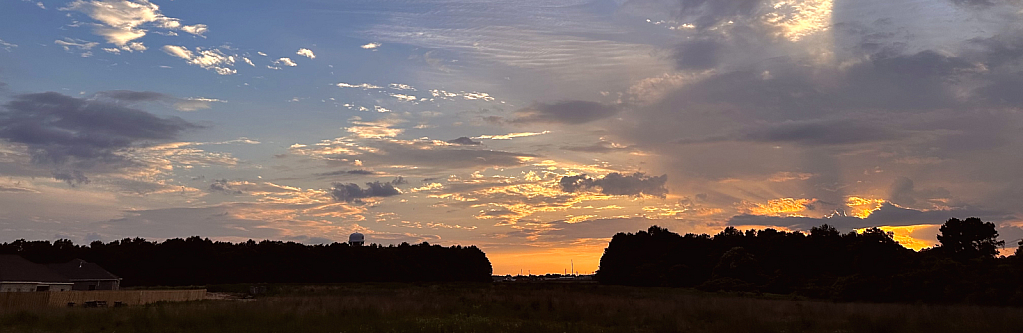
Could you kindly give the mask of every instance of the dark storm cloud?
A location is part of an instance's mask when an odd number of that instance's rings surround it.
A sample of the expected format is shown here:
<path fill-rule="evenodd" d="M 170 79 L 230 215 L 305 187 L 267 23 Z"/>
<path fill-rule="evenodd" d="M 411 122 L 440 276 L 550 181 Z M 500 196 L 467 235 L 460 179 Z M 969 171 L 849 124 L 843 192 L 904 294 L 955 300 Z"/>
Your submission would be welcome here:
<path fill-rule="evenodd" d="M 620 111 L 619 107 L 611 105 L 607 105 L 595 102 L 583 101 L 565 101 L 550 104 L 540 103 L 535 103 L 528 107 L 516 111 L 516 117 L 510 121 L 513 123 L 548 123 L 575 124 L 582 124 L 610 117 L 615 115 Z"/>
<path fill-rule="evenodd" d="M 977 57 L 981 59 L 989 70 L 988 84 L 977 89 L 978 96 L 993 105 L 1015 107 L 1023 106 L 1023 94 L 1019 93 L 1023 87 L 1023 74 L 1020 70 L 1020 66 L 1023 61 L 1023 32 L 1016 32 L 1016 34 L 1009 34 L 999 35 L 989 38 L 977 38 L 969 41 L 969 46 L 976 48 Z"/>
<path fill-rule="evenodd" d="M 987 38 L 976 38 L 969 40 L 967 46 L 977 48 L 977 52 L 988 67 L 998 67 L 1008 64 L 1018 63 L 1023 56 L 1023 35 L 1016 33 L 1015 35 L 1011 34 L 1006 35 L 1002 34 Z"/>
<path fill-rule="evenodd" d="M 642 173 L 638 172 L 631 175 L 625 175 L 618 173 L 611 173 L 601 178 L 593 178 L 586 175 L 570 176 L 562 177 L 559 183 L 563 191 L 571 193 L 586 191 L 595 191 L 599 190 L 600 193 L 608 195 L 625 195 L 634 196 L 647 195 L 661 197 L 665 197 L 668 191 L 665 185 L 667 181 L 667 175 L 657 176 L 648 176 Z"/>
<path fill-rule="evenodd" d="M 482 143 L 483 142 L 472 140 L 471 138 L 467 137 L 459 137 L 459 138 L 446 141 L 448 143 L 463 145 L 481 145 Z"/>
<path fill-rule="evenodd" d="M 816 122 L 784 122 L 747 135 L 744 139 L 749 141 L 772 142 L 790 142 L 811 145 L 830 145 L 849 144 L 887 140 L 896 138 L 896 134 L 888 130 L 859 123 L 849 123 L 841 121 L 818 121 Z"/>
<path fill-rule="evenodd" d="M 962 103 L 956 96 L 955 87 L 983 70 L 975 64 L 961 57 L 951 56 L 928 50 L 909 55 L 894 54 L 888 50 L 872 55 L 871 60 L 850 68 L 846 75 L 845 89 L 836 91 L 832 98 L 834 102 L 845 102 L 849 107 L 870 108 L 882 108 L 896 111 L 902 109 L 934 109 L 958 106 Z"/>
<path fill-rule="evenodd" d="M 728 141 L 768 143 L 791 143 L 810 146 L 821 145 L 841 145 L 885 141 L 900 138 L 901 134 L 878 123 L 873 124 L 861 121 L 843 120 L 814 120 L 810 121 L 787 121 L 765 126 L 747 128 L 727 136 L 717 136 L 701 139 L 685 139 L 677 141 L 682 144 L 710 143 Z"/>
<path fill-rule="evenodd" d="M 201 127 L 177 117 L 161 118 L 144 111 L 104 102 L 79 99 L 53 92 L 18 95 L 5 105 L 0 113 L 0 139 L 26 145 L 37 163 L 75 169 L 87 169 L 97 164 L 122 165 L 128 162 L 114 153 L 121 150 L 153 142 L 172 140 L 184 131 Z M 87 178 L 78 171 L 64 171 L 53 174 L 56 178 L 73 183 L 84 183 Z"/>
<path fill-rule="evenodd" d="M 796 59 L 780 58 L 763 62 L 759 68 L 721 73 L 682 87 L 649 106 L 636 109 L 637 115 L 627 115 L 639 124 L 632 129 L 633 141 L 646 144 L 709 142 L 724 141 L 787 142 L 811 145 L 838 145 L 899 139 L 913 134 L 891 123 L 895 114 L 915 114 L 938 110 L 959 109 L 994 105 L 985 101 L 996 99 L 1002 104 L 1023 100 L 1022 94 L 1013 93 L 1012 84 L 989 85 L 971 92 L 968 88 L 972 83 L 990 81 L 995 74 L 988 73 L 975 60 L 928 51 L 905 55 L 884 51 L 875 54 L 868 59 L 830 72 L 822 84 L 820 72 L 808 66 L 800 65 Z M 1004 75 L 1003 81 L 1022 80 L 1018 75 Z M 667 137 L 682 132 L 684 139 Z"/>
<path fill-rule="evenodd" d="M 944 203 L 941 201 L 947 199 L 952 195 L 949 191 L 943 188 L 927 189 L 920 189 L 916 188 L 915 183 L 910 179 L 906 177 L 898 177 L 890 187 L 888 201 L 898 205 L 906 206 L 918 204 L 918 202 L 937 201 L 937 203 Z"/>
<path fill-rule="evenodd" d="M 401 191 L 394 186 L 408 183 L 401 176 L 389 182 L 367 182 L 365 190 L 357 184 L 351 183 L 334 183 L 330 191 L 330 195 L 335 201 L 353 203 L 362 203 L 361 199 L 376 197 L 387 197 L 400 195 Z"/>
<path fill-rule="evenodd" d="M 52 174 L 54 179 L 66 182 L 69 186 L 74 186 L 82 184 L 87 184 L 91 181 L 80 171 L 76 170 L 72 170 L 68 171 L 54 171 Z"/>
<path fill-rule="evenodd" d="M 948 210 L 937 210 L 923 211 L 899 207 L 885 202 L 882 207 L 865 219 L 849 216 L 842 216 L 838 215 L 829 218 L 793 217 L 782 217 L 747 215 L 740 215 L 730 218 L 727 223 L 731 225 L 750 225 L 773 226 L 807 230 L 812 227 L 828 224 L 842 230 L 848 230 L 879 226 L 906 226 L 928 224 L 941 224 L 953 217 L 963 218 L 970 217 L 979 217 L 984 221 L 998 222 L 1015 219 L 1015 217 L 1007 213 L 968 208 L 960 208 Z"/>
<path fill-rule="evenodd" d="M 684 70 L 703 70 L 713 68 L 718 65 L 722 46 L 719 42 L 712 40 L 699 40 L 681 43 L 674 50 L 674 56 L 677 69 Z"/>

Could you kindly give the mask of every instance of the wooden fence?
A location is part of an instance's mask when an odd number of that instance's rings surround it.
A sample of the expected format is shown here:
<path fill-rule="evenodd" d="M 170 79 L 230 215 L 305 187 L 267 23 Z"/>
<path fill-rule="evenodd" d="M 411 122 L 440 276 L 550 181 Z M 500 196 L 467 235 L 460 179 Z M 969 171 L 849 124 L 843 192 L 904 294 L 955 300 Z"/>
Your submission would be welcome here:
<path fill-rule="evenodd" d="M 72 303 L 76 307 L 84 306 L 88 302 L 105 302 L 107 306 L 113 306 L 117 303 L 128 306 L 142 305 L 160 302 L 173 302 L 203 300 L 206 294 L 205 288 L 197 290 L 134 290 L 112 291 L 74 291 L 52 292 L 0 292 L 0 309 L 14 309 L 37 308 L 50 306 L 65 307 Z"/>

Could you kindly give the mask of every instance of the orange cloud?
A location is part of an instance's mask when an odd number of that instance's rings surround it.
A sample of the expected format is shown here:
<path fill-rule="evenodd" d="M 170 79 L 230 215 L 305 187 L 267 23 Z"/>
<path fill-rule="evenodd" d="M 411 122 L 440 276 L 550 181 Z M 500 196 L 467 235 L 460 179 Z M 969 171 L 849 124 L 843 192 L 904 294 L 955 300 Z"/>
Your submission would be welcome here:
<path fill-rule="evenodd" d="M 739 204 L 737 208 L 741 213 L 753 215 L 766 216 L 800 216 L 797 214 L 812 209 L 811 205 L 817 202 L 817 199 L 810 199 L 781 198 L 772 200 L 762 204 L 744 201 Z"/>
<path fill-rule="evenodd" d="M 879 210 L 886 201 L 883 199 L 867 198 L 855 196 L 850 196 L 846 198 L 846 205 L 852 209 L 851 215 L 862 219 L 867 218 L 876 211 Z"/>

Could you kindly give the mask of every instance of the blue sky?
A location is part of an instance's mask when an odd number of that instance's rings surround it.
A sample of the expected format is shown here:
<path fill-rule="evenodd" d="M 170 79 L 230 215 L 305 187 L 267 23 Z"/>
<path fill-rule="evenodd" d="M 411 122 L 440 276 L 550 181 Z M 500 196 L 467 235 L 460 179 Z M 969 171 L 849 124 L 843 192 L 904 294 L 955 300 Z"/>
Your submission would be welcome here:
<path fill-rule="evenodd" d="M 1020 206 L 1023 178 L 1014 166 L 1023 163 L 1019 90 L 1023 87 L 1021 6 L 1015 1 L 875 0 L 730 1 L 694 0 L 499 1 L 495 0 L 226 2 L 117 0 L 5 1 L 0 6 L 0 201 L 2 240 L 69 238 L 78 241 L 199 236 L 228 240 L 279 239 L 313 243 L 341 241 L 357 230 L 378 243 L 422 242 L 479 245 L 489 254 L 497 273 L 561 271 L 572 258 L 581 271 L 593 271 L 608 239 L 616 232 L 632 232 L 657 224 L 680 232 L 715 233 L 727 225 L 796 230 L 825 222 L 850 230 L 880 225 L 894 231 L 904 244 L 917 248 L 933 245 L 937 226 L 949 217 L 978 216 L 998 224 L 1006 241 L 1023 237 Z"/>

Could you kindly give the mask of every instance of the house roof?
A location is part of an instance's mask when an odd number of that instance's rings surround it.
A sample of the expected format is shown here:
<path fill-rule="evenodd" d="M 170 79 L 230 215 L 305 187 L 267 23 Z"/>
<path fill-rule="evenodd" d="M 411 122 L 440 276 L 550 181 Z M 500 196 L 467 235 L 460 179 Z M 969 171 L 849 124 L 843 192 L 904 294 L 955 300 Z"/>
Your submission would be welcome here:
<path fill-rule="evenodd" d="M 0 281 L 35 282 L 60 283 L 70 283 L 69 279 L 55 272 L 44 265 L 33 263 L 17 255 L 0 255 Z"/>
<path fill-rule="evenodd" d="M 95 263 L 89 263 L 81 259 L 75 259 L 65 263 L 51 264 L 46 265 L 49 269 L 72 280 L 117 280 L 119 277 L 107 271 Z"/>

